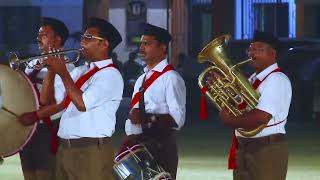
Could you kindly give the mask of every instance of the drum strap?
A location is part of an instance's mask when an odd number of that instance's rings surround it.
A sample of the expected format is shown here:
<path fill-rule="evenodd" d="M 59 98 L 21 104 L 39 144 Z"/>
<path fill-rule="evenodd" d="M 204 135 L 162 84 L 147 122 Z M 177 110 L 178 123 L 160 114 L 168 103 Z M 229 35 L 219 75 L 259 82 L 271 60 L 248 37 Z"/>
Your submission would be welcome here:
<path fill-rule="evenodd" d="M 235 169 L 237 168 L 236 159 L 236 151 L 238 147 L 238 143 L 236 137 L 234 132 L 232 140 L 232 144 L 229 152 L 228 167 L 228 169 Z M 256 90 L 260 85 L 267 77 L 273 73 L 278 72 L 283 72 L 282 69 L 278 68 L 271 72 L 265 77 L 262 80 L 256 79 L 253 84 L 253 89 L 255 89 Z M 247 105 L 244 101 L 244 103 L 239 105 L 239 108 L 242 109 L 246 108 Z M 283 122 L 282 120 L 281 122 Z M 280 124 L 279 122 L 278 124 Z"/>
<path fill-rule="evenodd" d="M 145 107 L 144 94 L 144 87 L 147 74 L 145 74 L 141 87 L 139 89 L 140 94 L 139 103 L 139 110 L 141 121 L 141 122 L 142 127 L 145 123 L 146 119 Z"/>

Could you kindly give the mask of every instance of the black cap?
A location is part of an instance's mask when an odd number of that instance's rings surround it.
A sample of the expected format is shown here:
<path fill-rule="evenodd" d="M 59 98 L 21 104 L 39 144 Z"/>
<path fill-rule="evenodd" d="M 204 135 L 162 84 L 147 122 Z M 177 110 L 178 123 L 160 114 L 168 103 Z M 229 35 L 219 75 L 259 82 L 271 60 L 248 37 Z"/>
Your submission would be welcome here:
<path fill-rule="evenodd" d="M 69 35 L 69 31 L 65 24 L 61 21 L 54 18 L 48 17 L 42 17 L 41 24 L 41 26 L 50 26 L 56 34 L 62 38 L 62 44 L 60 45 L 64 45 L 65 41 L 68 39 Z"/>
<path fill-rule="evenodd" d="M 145 35 L 154 36 L 159 42 L 164 44 L 167 45 L 168 45 L 172 38 L 172 37 L 168 31 L 164 29 L 157 26 L 156 26 L 146 23 L 144 29 L 143 35 Z"/>
<path fill-rule="evenodd" d="M 109 42 L 110 53 L 117 45 L 121 44 L 122 38 L 120 34 L 116 28 L 110 23 L 107 21 L 106 20 L 94 17 L 93 17 L 89 19 L 89 22 L 87 28 L 98 28 L 100 37 L 107 39 Z"/>
<path fill-rule="evenodd" d="M 277 49 L 278 45 L 278 38 L 276 37 L 271 33 L 267 32 L 255 31 L 254 34 L 253 42 L 261 42 L 269 44 L 271 46 L 275 49 Z"/>

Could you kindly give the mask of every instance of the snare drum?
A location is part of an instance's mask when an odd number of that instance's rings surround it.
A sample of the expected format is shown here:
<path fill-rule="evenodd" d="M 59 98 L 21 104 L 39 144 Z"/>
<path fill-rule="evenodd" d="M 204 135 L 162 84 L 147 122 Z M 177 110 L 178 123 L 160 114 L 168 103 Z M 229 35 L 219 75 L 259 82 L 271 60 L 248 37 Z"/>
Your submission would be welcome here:
<path fill-rule="evenodd" d="M 29 112 L 37 110 L 39 106 L 38 98 L 34 87 L 30 80 L 26 76 L 25 74 L 19 71 L 15 71 L 4 65 L 0 65 L 0 99 L 1 97 L 0 107 L 0 159 L 14 154 L 18 152 L 23 149 L 32 136 L 36 128 L 37 124 L 36 122 L 34 125 L 29 126 L 25 126 L 18 122 L 17 117 L 18 116 L 25 112 Z"/>
<path fill-rule="evenodd" d="M 114 173 L 117 180 L 172 180 L 171 175 L 163 170 L 163 168 L 158 165 L 154 160 L 151 154 L 143 144 L 138 144 L 128 147 L 127 150 L 123 151 L 118 154 L 114 160 L 115 164 L 113 168 Z"/>

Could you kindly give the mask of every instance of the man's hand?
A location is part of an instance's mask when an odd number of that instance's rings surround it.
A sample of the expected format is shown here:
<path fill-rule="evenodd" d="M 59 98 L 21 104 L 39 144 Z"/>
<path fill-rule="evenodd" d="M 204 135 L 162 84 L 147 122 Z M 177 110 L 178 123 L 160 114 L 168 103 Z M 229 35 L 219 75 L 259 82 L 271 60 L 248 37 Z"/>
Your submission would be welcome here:
<path fill-rule="evenodd" d="M 26 126 L 32 125 L 36 122 L 40 121 L 39 116 L 38 116 L 36 111 L 32 112 L 30 112 L 24 113 L 18 117 L 18 121 L 22 124 Z"/>
<path fill-rule="evenodd" d="M 137 108 L 132 109 L 129 113 L 129 116 L 128 117 L 131 121 L 133 124 L 141 124 L 140 110 Z"/>
<path fill-rule="evenodd" d="M 234 120 L 235 122 L 235 116 L 228 111 L 228 109 L 227 109 L 224 107 L 223 107 L 220 112 L 219 114 L 219 118 L 222 123 L 227 126 L 232 126 L 233 122 Z"/>
<path fill-rule="evenodd" d="M 53 56 L 48 56 L 48 58 L 44 60 L 43 61 L 42 63 L 47 66 L 48 66 L 48 69 L 61 76 L 68 74 L 67 67 L 66 69 L 65 57 L 62 55 L 51 55 Z M 51 51 L 54 52 L 56 51 Z"/>

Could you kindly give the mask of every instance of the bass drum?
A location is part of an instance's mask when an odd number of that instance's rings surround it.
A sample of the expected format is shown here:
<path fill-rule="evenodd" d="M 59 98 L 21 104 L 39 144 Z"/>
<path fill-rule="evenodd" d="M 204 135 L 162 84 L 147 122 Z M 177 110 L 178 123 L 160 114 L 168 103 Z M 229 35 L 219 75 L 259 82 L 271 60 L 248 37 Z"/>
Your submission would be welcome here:
<path fill-rule="evenodd" d="M 4 65 L 0 65 L 0 131 L 0 157 L 2 158 L 10 156 L 15 154 L 21 150 L 25 146 L 32 136 L 36 129 L 37 123 L 31 126 L 24 126 L 18 122 L 17 117 L 18 116 L 25 112 L 29 112 L 37 110 L 39 107 L 39 103 L 38 99 L 37 92 L 32 83 L 24 73 L 20 71 L 15 71 Z"/>

